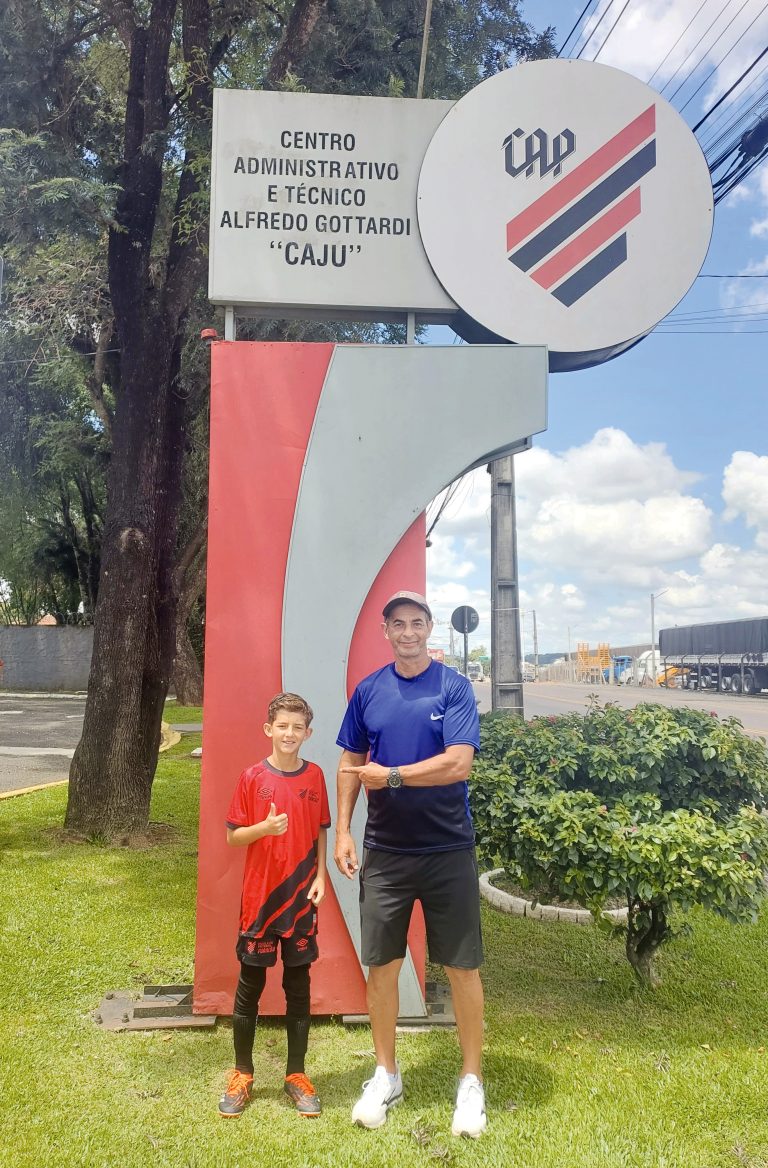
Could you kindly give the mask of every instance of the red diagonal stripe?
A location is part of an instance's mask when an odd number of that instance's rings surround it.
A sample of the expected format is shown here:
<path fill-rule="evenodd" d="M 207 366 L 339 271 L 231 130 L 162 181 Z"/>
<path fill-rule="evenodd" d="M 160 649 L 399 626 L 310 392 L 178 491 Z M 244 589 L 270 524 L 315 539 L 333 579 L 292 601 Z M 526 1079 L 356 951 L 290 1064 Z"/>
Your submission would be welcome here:
<path fill-rule="evenodd" d="M 521 241 L 580 194 L 596 180 L 603 176 L 618 162 L 655 131 L 655 106 L 652 105 L 541 197 L 507 223 L 507 251 L 511 250 Z"/>
<path fill-rule="evenodd" d="M 263 937 L 266 933 L 270 924 L 286 910 L 292 902 L 294 902 L 301 891 L 309 887 L 316 874 L 316 870 L 312 870 L 308 875 L 305 880 L 294 888 L 283 904 L 268 917 L 261 928 L 254 935 L 257 939 Z"/>
<path fill-rule="evenodd" d="M 638 186 L 565 246 L 532 274 L 533 280 L 545 289 L 549 289 L 570 272 L 639 214 L 641 209 L 641 200 L 640 189 Z"/>

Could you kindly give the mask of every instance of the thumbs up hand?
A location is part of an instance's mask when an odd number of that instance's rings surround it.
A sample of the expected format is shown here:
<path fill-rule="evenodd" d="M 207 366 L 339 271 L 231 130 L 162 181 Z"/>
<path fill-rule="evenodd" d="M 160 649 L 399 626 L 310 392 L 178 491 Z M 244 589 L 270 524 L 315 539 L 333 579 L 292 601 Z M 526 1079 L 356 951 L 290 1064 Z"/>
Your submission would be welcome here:
<path fill-rule="evenodd" d="M 264 821 L 264 834 L 278 836 L 286 833 L 288 828 L 288 815 L 285 813 L 277 813 L 274 801 L 270 806 L 270 810 L 268 815 Z"/>

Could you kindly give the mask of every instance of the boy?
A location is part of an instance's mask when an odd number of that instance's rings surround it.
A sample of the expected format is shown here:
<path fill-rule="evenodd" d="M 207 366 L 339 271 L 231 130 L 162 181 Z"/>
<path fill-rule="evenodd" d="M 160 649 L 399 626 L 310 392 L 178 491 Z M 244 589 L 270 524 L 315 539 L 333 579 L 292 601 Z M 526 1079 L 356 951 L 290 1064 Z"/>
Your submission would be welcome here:
<path fill-rule="evenodd" d="M 326 878 L 326 833 L 331 821 L 323 773 L 319 767 L 298 757 L 301 746 L 311 735 L 312 710 L 304 699 L 293 693 L 281 693 L 271 701 L 264 731 L 273 744 L 269 757 L 241 773 L 227 816 L 227 842 L 233 846 L 247 846 L 237 949 L 241 970 L 234 1003 L 233 1022 L 235 1068 L 219 1105 L 219 1113 L 227 1118 L 241 1115 L 250 1098 L 253 1082 L 253 1048 L 259 1001 L 265 984 L 267 967 L 275 966 L 279 941 L 284 968 L 282 984 L 285 992 L 288 1053 L 284 1090 L 302 1116 L 317 1117 L 322 1107 L 314 1087 L 304 1072 L 310 1022 L 310 965 L 317 957 L 317 907 L 324 898 Z"/>

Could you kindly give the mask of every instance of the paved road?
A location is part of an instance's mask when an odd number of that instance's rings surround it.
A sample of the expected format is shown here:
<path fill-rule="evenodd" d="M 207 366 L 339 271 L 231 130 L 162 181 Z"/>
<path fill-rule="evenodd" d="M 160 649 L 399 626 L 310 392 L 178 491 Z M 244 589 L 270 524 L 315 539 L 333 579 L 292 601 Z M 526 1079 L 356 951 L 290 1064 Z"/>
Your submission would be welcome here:
<path fill-rule="evenodd" d="M 83 696 L 40 697 L 0 695 L 0 793 L 67 778 L 70 758 L 80 737 L 85 701 Z M 651 699 L 665 705 L 684 705 L 716 711 L 720 717 L 737 716 L 749 734 L 768 736 L 768 697 L 747 697 L 710 692 L 653 690 L 637 687 L 598 687 L 582 685 L 540 682 L 524 685 L 525 717 L 585 710 L 590 694 L 598 691 L 602 699 L 617 702 L 626 708 Z M 481 712 L 490 709 L 491 685 L 486 681 L 474 685 Z"/>
<path fill-rule="evenodd" d="M 670 706 L 683 706 L 716 711 L 719 717 L 736 716 L 749 734 L 768 736 L 768 695 L 749 697 L 725 694 L 714 691 L 704 692 L 656 689 L 641 687 L 607 686 L 601 687 L 562 683 L 538 682 L 524 685 L 524 704 L 526 717 L 564 713 L 570 711 L 585 711 L 590 695 L 597 692 L 602 700 L 615 702 L 628 709 L 641 702 L 653 701 Z M 491 687 L 488 681 L 473 685 L 481 712 L 489 711 L 491 703 Z"/>
<path fill-rule="evenodd" d="M 84 697 L 40 697 L 0 695 L 0 793 L 38 784 L 54 782 L 67 778 L 70 760 L 80 737 L 85 703 Z"/>

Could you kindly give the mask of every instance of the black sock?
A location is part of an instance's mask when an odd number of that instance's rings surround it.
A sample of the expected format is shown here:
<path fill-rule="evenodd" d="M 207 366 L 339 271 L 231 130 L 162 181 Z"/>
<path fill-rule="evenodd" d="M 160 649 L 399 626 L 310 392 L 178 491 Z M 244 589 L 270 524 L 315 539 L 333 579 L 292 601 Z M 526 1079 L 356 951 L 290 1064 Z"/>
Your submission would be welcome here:
<path fill-rule="evenodd" d="M 286 1016 L 287 1045 L 288 1049 L 286 1071 L 286 1077 L 295 1073 L 304 1073 L 310 1023 L 309 1015 L 302 1017 Z"/>
<path fill-rule="evenodd" d="M 253 1074 L 253 1050 L 257 1017 L 253 1015 L 248 1016 L 233 1014 L 232 1019 L 236 1070 L 248 1074 Z"/>
<path fill-rule="evenodd" d="M 232 1020 L 236 1070 L 253 1075 L 253 1049 L 259 1002 L 266 980 L 267 969 L 241 963 L 240 976 L 236 990 Z"/>

